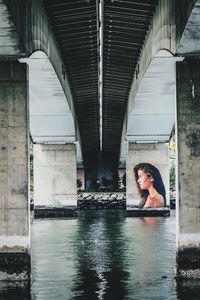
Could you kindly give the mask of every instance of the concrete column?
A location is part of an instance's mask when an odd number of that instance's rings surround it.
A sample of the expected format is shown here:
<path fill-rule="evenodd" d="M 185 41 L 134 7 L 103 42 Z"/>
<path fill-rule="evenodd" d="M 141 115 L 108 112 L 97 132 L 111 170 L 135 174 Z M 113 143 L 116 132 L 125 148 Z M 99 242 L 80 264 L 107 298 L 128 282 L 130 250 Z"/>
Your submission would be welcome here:
<path fill-rule="evenodd" d="M 77 178 L 76 155 L 76 149 L 74 144 L 67 144 L 63 145 L 57 144 L 53 144 L 49 145 L 34 145 L 34 203 L 36 206 L 41 205 L 56 207 L 59 206 L 77 206 Z"/>
<path fill-rule="evenodd" d="M 177 188 L 178 192 L 177 199 L 179 200 L 177 204 L 177 276 L 183 278 L 200 278 L 200 193 L 200 61 L 196 60 L 185 60 L 185 61 L 177 63 L 177 133 L 178 153 Z"/>
<path fill-rule="evenodd" d="M 25 279 L 29 278 L 30 272 L 30 255 L 29 251 L 30 243 L 29 232 L 30 234 L 29 215 L 28 186 L 28 118 L 27 89 L 27 68 L 26 64 L 21 64 L 17 62 L 0 62 L 0 280 L 12 278 L 10 279 Z"/>
<path fill-rule="evenodd" d="M 140 143 L 129 143 L 128 146 L 126 165 L 126 187 L 127 205 L 137 205 L 140 199 L 137 190 L 133 168 L 139 163 L 145 162 L 153 164 L 154 166 L 158 168 L 161 174 L 166 191 L 167 204 L 169 204 L 169 167 L 168 148 L 168 144 L 163 143 L 157 144 L 152 144 L 148 143 L 144 144 Z"/>

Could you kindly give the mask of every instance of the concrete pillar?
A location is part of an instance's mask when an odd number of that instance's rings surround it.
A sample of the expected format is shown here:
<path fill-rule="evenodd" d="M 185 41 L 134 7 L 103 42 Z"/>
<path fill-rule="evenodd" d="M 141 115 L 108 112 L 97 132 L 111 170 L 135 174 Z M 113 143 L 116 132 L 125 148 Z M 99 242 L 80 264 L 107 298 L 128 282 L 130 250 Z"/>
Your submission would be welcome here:
<path fill-rule="evenodd" d="M 67 144 L 63 145 L 57 144 L 47 145 L 34 145 L 34 202 L 35 206 L 42 205 L 55 207 L 60 206 L 77 206 L 77 178 L 76 155 L 76 149 L 74 144 Z"/>
<path fill-rule="evenodd" d="M 29 215 L 28 186 L 28 115 L 27 92 L 27 68 L 26 64 L 21 64 L 17 62 L 0 62 L 0 280 L 7 279 L 18 279 L 16 278 L 25 279 L 29 278 L 30 272 L 30 255 L 29 251 L 30 243 L 29 232 L 30 234 Z"/>
<path fill-rule="evenodd" d="M 185 61 L 177 63 L 177 133 L 178 153 L 177 188 L 178 192 L 177 199 L 177 276 L 183 278 L 200 278 L 200 193 L 200 61 L 196 60 L 185 60 Z"/>
<path fill-rule="evenodd" d="M 162 143 L 148 143 L 144 144 L 140 143 L 133 143 L 129 142 L 128 147 L 126 165 L 126 189 L 127 205 L 137 205 L 140 199 L 137 190 L 134 173 L 133 169 L 136 164 L 144 162 L 150 163 L 154 165 L 154 166 L 158 168 L 161 174 L 166 191 L 167 204 L 169 204 L 169 167 L 168 148 L 168 144 Z"/>

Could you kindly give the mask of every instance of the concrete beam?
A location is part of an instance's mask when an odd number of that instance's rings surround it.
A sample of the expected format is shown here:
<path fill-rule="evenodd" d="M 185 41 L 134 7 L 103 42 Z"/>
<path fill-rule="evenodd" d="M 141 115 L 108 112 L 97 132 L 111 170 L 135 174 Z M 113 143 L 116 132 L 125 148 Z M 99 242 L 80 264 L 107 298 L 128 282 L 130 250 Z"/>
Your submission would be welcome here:
<path fill-rule="evenodd" d="M 61 143 L 72 143 L 76 141 L 76 137 L 73 118 L 68 104 L 60 82 L 50 61 L 47 55 L 41 51 L 37 51 L 29 59 L 20 59 L 20 62 L 26 62 L 29 67 L 29 95 L 30 117 L 30 132 L 33 143 L 48 143 L 52 144 Z"/>

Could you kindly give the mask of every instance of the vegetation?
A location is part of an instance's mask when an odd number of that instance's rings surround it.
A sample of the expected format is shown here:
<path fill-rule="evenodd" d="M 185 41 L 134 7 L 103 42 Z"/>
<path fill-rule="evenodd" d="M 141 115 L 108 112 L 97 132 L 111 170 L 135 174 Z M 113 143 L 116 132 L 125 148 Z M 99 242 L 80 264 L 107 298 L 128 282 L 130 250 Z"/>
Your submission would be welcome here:
<path fill-rule="evenodd" d="M 34 147 L 30 146 L 29 158 L 30 170 L 30 190 L 32 193 L 33 189 L 33 148 Z"/>
<path fill-rule="evenodd" d="M 83 184 L 81 179 L 77 179 L 77 188 L 80 190 Z"/>
<path fill-rule="evenodd" d="M 126 173 L 124 173 L 124 175 L 122 177 L 122 183 L 125 188 L 126 186 Z"/>
<path fill-rule="evenodd" d="M 173 162 L 170 169 L 170 190 L 175 190 L 175 165 Z"/>

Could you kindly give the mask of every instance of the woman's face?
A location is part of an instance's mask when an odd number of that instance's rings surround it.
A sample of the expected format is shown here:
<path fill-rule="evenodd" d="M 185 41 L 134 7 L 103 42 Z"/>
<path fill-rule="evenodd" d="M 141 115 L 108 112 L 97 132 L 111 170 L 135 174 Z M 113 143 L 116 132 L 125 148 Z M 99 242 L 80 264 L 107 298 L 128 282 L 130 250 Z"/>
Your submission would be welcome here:
<path fill-rule="evenodd" d="M 147 189 L 149 189 L 152 185 L 152 177 L 147 175 L 143 170 L 138 170 L 138 178 L 137 182 L 142 190 Z"/>

